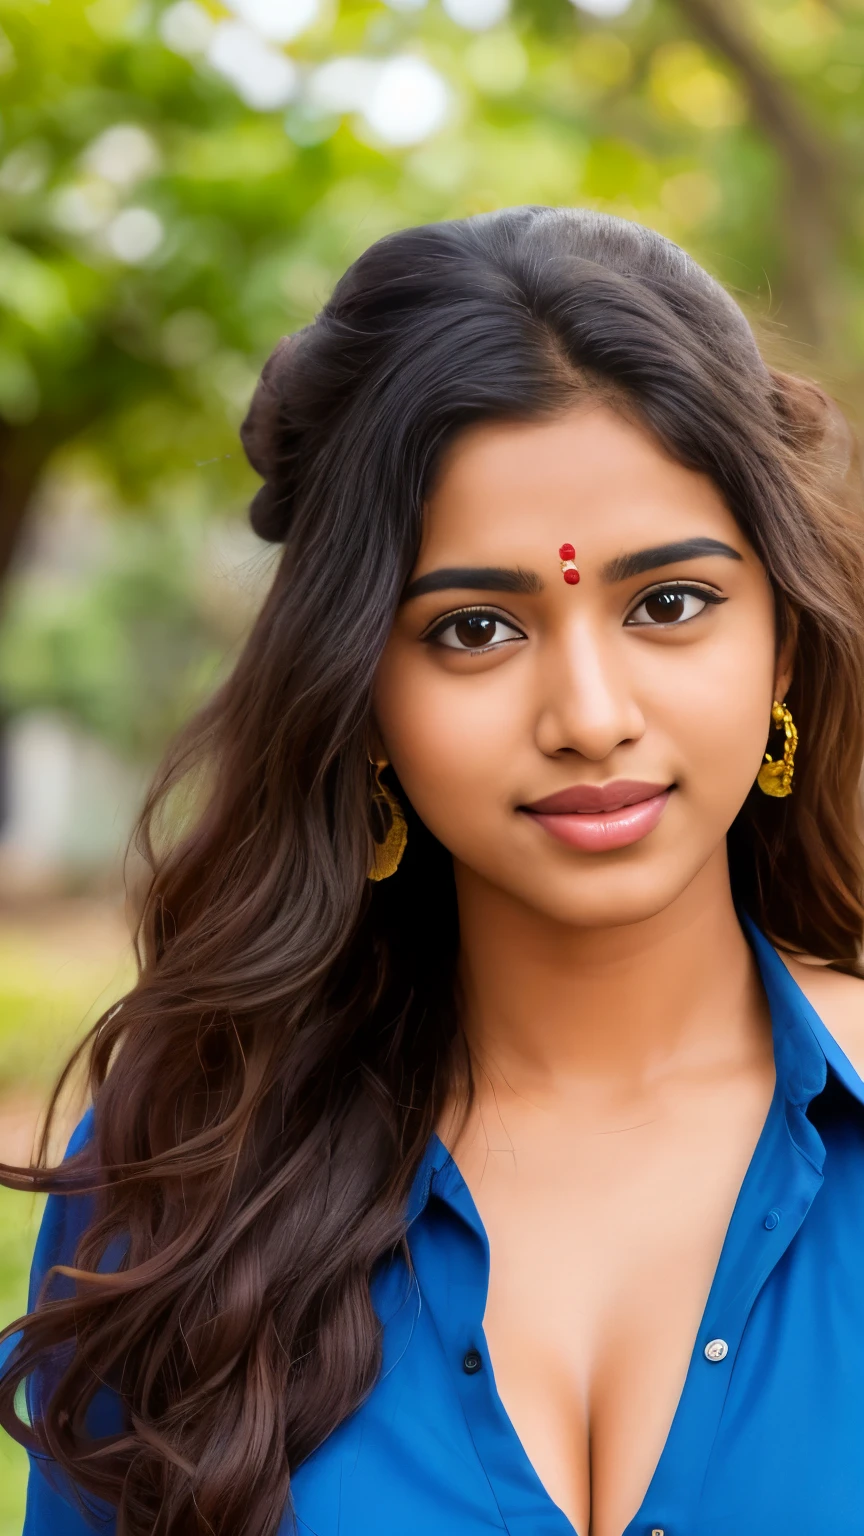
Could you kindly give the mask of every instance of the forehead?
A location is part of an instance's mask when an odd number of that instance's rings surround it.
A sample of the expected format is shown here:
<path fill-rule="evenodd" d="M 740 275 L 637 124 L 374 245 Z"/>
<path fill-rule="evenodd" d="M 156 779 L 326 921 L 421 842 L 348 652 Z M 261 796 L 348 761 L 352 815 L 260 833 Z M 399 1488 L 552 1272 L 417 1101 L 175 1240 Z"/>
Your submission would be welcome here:
<path fill-rule="evenodd" d="M 542 421 L 485 423 L 466 429 L 450 446 L 427 504 L 423 556 L 437 558 L 472 549 L 486 553 L 535 549 L 567 541 L 578 544 L 582 554 L 595 549 L 599 558 L 641 545 L 702 534 L 728 540 L 741 531 L 710 477 L 685 467 L 667 453 L 650 432 L 607 405 L 591 402 Z"/>

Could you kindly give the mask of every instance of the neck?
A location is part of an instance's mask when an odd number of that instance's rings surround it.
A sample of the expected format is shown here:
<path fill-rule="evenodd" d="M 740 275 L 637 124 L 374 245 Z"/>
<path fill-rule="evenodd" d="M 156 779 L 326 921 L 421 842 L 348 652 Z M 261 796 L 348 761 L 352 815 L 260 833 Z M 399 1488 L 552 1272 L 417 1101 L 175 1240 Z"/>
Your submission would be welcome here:
<path fill-rule="evenodd" d="M 460 976 L 466 1032 L 480 1086 L 545 1100 L 582 1098 L 591 1105 L 648 1094 L 672 1075 L 728 1070 L 763 1057 L 770 1048 L 770 1024 L 756 964 L 736 916 L 723 848 L 680 897 L 663 911 L 637 923 L 605 928 L 575 928 L 528 907 L 463 866 L 456 867 L 461 939 Z"/>

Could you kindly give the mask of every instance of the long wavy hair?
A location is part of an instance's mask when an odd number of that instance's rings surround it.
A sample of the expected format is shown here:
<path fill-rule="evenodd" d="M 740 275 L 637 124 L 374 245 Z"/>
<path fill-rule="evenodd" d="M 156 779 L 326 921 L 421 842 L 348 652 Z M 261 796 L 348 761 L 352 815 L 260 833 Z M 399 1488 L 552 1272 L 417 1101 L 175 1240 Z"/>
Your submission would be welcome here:
<path fill-rule="evenodd" d="M 729 836 L 734 894 L 776 943 L 854 969 L 864 926 L 858 780 L 864 752 L 861 498 L 856 438 L 820 387 L 768 367 L 736 302 L 675 244 L 634 223 L 582 210 L 523 207 L 398 232 L 379 240 L 347 270 L 313 324 L 279 344 L 264 370 L 242 437 L 264 484 L 251 509 L 258 533 L 285 546 L 270 592 L 232 673 L 173 748 L 153 787 L 137 833 L 151 870 L 138 933 L 139 979 L 85 1042 L 94 1112 L 92 1136 L 63 1166 L 3 1170 L 7 1185 L 88 1199 L 90 1220 L 61 1286 L 53 1276 L 20 1331 L 0 1386 L 0 1423 L 16 1438 L 51 1457 L 79 1488 L 116 1508 L 120 1536 L 273 1536 L 290 1501 L 291 1473 L 365 1397 L 380 1367 L 380 1329 L 369 1294 L 374 1267 L 405 1248 L 405 1199 L 427 1141 L 466 1064 L 455 983 L 458 926 L 450 857 L 406 804 L 409 848 L 395 877 L 371 884 L 369 728 L 372 681 L 420 541 L 423 507 L 444 448 L 470 422 L 543 418 L 593 393 L 633 413 L 680 463 L 711 476 L 764 565 L 776 595 L 779 635 L 797 630 L 797 663 L 788 701 L 801 733 L 794 794 L 784 802 L 749 796 Z M 120 1400 L 117 1433 L 95 1437 L 91 1406 L 105 1384 Z M 14 1412 L 18 1386 L 42 1381 L 31 1426 Z"/>

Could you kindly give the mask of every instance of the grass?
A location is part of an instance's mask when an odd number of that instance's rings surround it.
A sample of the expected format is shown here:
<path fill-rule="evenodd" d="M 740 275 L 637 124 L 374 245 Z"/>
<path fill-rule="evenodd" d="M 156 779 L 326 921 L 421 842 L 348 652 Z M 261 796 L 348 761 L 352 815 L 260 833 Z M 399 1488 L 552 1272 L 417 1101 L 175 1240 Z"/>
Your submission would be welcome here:
<path fill-rule="evenodd" d="M 133 968 L 121 916 L 112 905 L 80 901 L 56 904 L 23 916 L 0 915 L 0 1160 L 25 1162 L 39 1112 L 66 1057 L 89 1024 L 131 984 Z M 0 1187 L 0 1325 L 5 1326 L 25 1310 L 30 1261 L 43 1201 Z M 0 1431 L 0 1536 L 21 1536 L 25 1502 L 27 1465 L 25 1452 Z"/>
<path fill-rule="evenodd" d="M 43 1201 L 0 1187 L 0 1316 L 5 1324 L 25 1311 L 30 1257 L 38 1226 Z M 27 1459 L 24 1451 L 4 1434 L 0 1434 L 0 1536 L 20 1536 L 23 1521 L 27 1468 Z"/>

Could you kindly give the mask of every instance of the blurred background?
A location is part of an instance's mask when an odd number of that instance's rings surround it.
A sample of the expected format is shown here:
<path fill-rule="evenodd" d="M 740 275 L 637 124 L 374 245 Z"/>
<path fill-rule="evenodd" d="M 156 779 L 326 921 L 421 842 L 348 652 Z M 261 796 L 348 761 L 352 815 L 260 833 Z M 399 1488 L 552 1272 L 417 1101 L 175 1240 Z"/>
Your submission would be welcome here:
<path fill-rule="evenodd" d="M 81 1032 L 129 983 L 132 972 L 123 908 L 122 852 L 147 779 L 168 737 L 231 662 L 274 565 L 245 527 L 245 506 L 255 485 L 236 436 L 260 366 L 279 336 L 309 321 L 346 265 L 378 235 L 401 226 L 519 203 L 582 204 L 638 219 L 673 237 L 730 287 L 753 321 L 773 362 L 817 376 L 860 424 L 864 406 L 864 0 L 223 0 L 0 0 L 0 1160 L 26 1159 L 50 1083 Z M 0 1189 L 0 1320 L 21 1312 L 37 1204 Z M 6 1440 L 0 1446 L 0 1536 L 19 1536 L 23 1511 L 24 1457 Z"/>

